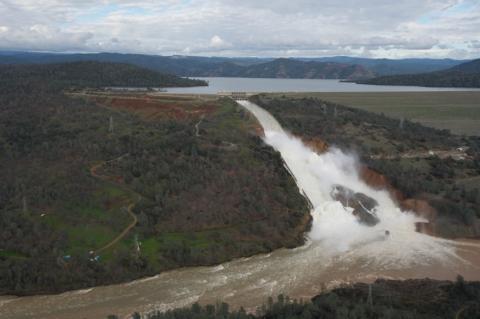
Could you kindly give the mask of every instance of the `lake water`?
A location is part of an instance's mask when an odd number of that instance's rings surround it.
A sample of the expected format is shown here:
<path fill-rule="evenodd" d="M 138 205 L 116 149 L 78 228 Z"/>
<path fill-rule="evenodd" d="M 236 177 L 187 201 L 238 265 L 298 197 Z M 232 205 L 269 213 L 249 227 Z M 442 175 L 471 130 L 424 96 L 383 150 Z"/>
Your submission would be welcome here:
<path fill-rule="evenodd" d="M 312 79 L 283 79 L 261 78 L 249 78 L 203 77 L 198 78 L 209 82 L 209 87 L 168 88 L 167 91 L 173 93 L 213 94 L 221 92 L 230 92 L 234 91 L 249 92 L 406 92 L 439 91 L 471 91 L 480 89 L 462 88 L 437 88 L 410 86 L 395 86 L 373 85 L 368 85 L 345 82 L 338 80 Z"/>

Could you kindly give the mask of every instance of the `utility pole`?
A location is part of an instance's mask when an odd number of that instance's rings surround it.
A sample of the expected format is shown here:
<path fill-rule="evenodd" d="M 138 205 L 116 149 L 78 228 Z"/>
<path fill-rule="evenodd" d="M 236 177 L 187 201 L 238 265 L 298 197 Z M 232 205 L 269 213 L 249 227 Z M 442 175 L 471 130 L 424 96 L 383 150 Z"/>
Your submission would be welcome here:
<path fill-rule="evenodd" d="M 112 133 L 113 133 L 114 129 L 114 123 L 113 118 L 114 117 L 110 116 L 109 121 L 109 132 Z"/>
<path fill-rule="evenodd" d="M 22 198 L 22 208 L 23 212 L 27 212 L 27 200 L 25 194 Z"/>
<path fill-rule="evenodd" d="M 369 284 L 367 303 L 370 306 L 368 307 L 373 307 L 373 303 L 372 290 L 372 286 L 373 285 Z"/>
<path fill-rule="evenodd" d="M 135 234 L 134 238 L 135 252 L 137 257 L 139 257 L 141 253 L 141 244 L 138 239 L 138 234 Z"/>

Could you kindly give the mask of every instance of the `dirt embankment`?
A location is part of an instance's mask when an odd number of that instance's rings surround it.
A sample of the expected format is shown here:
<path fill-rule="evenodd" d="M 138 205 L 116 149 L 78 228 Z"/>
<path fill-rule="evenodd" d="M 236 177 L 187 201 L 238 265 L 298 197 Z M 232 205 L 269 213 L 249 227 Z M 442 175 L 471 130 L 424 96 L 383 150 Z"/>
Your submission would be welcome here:
<path fill-rule="evenodd" d="M 328 147 L 329 147 L 327 143 L 319 138 L 302 138 L 303 143 L 312 149 L 319 153 L 323 153 L 323 152 L 327 151 Z"/>
<path fill-rule="evenodd" d="M 406 198 L 402 192 L 391 185 L 391 184 L 385 176 L 373 170 L 366 166 L 362 166 L 360 169 L 360 178 L 364 181 L 371 187 L 378 189 L 384 189 L 388 191 L 392 198 L 392 199 L 396 201 L 402 210 L 414 212 L 421 217 L 425 218 L 427 222 L 421 223 L 422 222 L 416 223 L 417 231 L 431 235 L 435 235 L 435 230 L 434 223 L 437 213 L 435 209 L 424 199 L 412 198 Z M 309 139 L 302 139 L 304 143 L 319 154 L 328 150 L 328 144 L 319 138 L 311 138 Z"/>
<path fill-rule="evenodd" d="M 361 178 L 370 186 L 377 189 L 385 189 L 389 192 L 391 196 L 398 204 L 403 211 L 412 211 L 421 217 L 425 218 L 427 222 L 420 222 L 416 224 L 417 231 L 431 235 L 435 235 L 435 229 L 434 224 L 437 214 L 436 210 L 426 200 L 417 198 L 405 198 L 403 193 L 391 185 L 387 178 L 383 175 L 365 166 L 361 168 L 360 174 Z"/>
<path fill-rule="evenodd" d="M 163 100 L 152 96 L 144 95 L 146 96 L 110 96 L 106 97 L 100 96 L 90 96 L 97 104 L 111 108 L 124 110 L 138 115 L 147 120 L 156 120 L 164 118 L 169 118 L 177 120 L 190 119 L 198 119 L 214 112 L 217 108 L 214 103 L 206 101 L 199 102 L 194 100 L 188 101 Z"/>

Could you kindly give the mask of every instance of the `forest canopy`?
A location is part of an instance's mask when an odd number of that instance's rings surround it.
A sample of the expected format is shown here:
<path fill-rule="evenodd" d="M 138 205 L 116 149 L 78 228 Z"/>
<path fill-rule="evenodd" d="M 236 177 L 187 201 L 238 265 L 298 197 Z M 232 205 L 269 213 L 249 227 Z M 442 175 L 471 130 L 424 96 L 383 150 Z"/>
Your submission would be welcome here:
<path fill-rule="evenodd" d="M 173 87 L 196 86 L 206 86 L 207 82 L 200 80 L 195 80 L 179 77 L 175 75 L 167 74 L 128 64 L 122 63 L 101 62 L 89 61 L 82 61 L 80 62 L 73 62 L 50 64 L 3 65 L 0 65 L 0 87 L 11 87 L 13 83 L 27 85 L 45 86 L 46 84 L 50 88 L 62 89 L 71 88 L 82 88 L 87 87 L 91 88 L 114 87 Z"/>
<path fill-rule="evenodd" d="M 22 294 L 49 293 L 131 280 L 177 267 L 214 264 L 283 247 L 301 246 L 310 220 L 308 204 L 284 166 L 280 154 L 264 144 L 256 132 L 256 122 L 232 100 L 213 97 L 203 99 L 126 93 L 114 94 L 100 90 L 82 90 L 87 86 L 111 85 L 117 66 L 92 63 L 86 63 L 86 70 L 99 67 L 103 72 L 71 74 L 71 70 L 81 68 L 82 64 L 44 65 L 29 70 L 27 66 L 5 67 L 0 88 L 0 177 L 0 294 Z M 71 91 L 71 85 L 80 85 L 81 92 Z"/>

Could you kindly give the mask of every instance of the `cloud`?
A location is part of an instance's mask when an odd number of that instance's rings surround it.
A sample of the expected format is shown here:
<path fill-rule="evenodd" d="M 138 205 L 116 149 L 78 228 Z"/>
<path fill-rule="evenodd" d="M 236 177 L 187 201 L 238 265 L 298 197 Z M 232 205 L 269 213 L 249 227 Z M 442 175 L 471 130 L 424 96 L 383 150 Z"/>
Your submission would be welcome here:
<path fill-rule="evenodd" d="M 479 57 L 480 51 L 476 42 L 480 37 L 480 2 L 472 0 L 400 0 L 393 2 L 386 0 L 361 1 L 357 0 L 298 0 L 293 2 L 289 0 L 266 1 L 254 0 L 235 1 L 231 0 L 166 0 L 162 1 L 146 0 L 95 0 L 25 0 L 21 1 L 0 0 L 0 49 L 14 49 L 60 51 L 112 51 L 157 54 L 229 55 L 242 56 L 284 56 L 355 55 L 385 57 L 429 56 L 434 57 Z"/>
<path fill-rule="evenodd" d="M 469 42 L 469 47 L 475 49 L 480 49 L 480 40 L 474 40 Z"/>
<path fill-rule="evenodd" d="M 210 46 L 211 46 L 215 48 L 222 47 L 225 45 L 225 41 L 217 35 L 216 35 L 212 37 L 210 41 Z"/>

